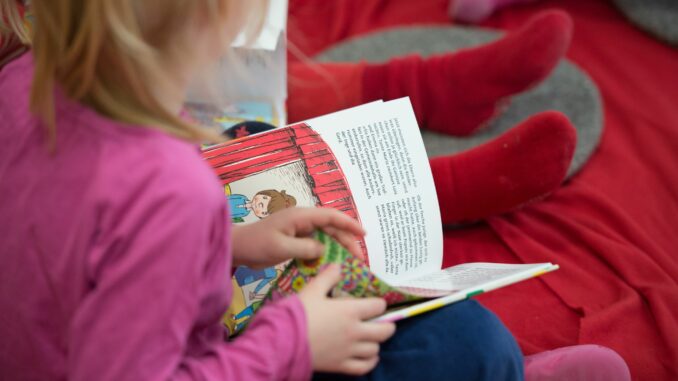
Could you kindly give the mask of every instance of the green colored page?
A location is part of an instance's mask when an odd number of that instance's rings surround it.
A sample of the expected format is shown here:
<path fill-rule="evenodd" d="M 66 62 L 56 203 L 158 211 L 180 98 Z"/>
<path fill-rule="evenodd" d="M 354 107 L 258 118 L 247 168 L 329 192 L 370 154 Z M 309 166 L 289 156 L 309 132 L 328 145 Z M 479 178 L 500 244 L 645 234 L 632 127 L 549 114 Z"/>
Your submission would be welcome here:
<path fill-rule="evenodd" d="M 423 297 L 404 292 L 387 284 L 372 273 L 364 261 L 356 257 L 335 240 L 324 232 L 318 231 L 313 237 L 325 245 L 325 252 L 323 256 L 315 260 L 302 260 L 298 259 L 290 261 L 272 285 L 267 295 L 262 302 L 252 306 L 253 313 L 268 301 L 279 297 L 297 293 L 321 271 L 329 264 L 335 263 L 340 265 L 342 277 L 331 293 L 331 297 L 379 297 L 385 299 L 389 307 L 427 299 Z M 235 335 L 243 331 L 251 318 L 236 326 L 232 334 Z"/>
<path fill-rule="evenodd" d="M 372 273 L 365 262 L 352 254 L 331 237 L 323 232 L 319 231 L 315 233 L 315 238 L 325 245 L 325 253 L 322 257 L 310 261 L 298 259 L 290 262 L 271 289 L 270 293 L 277 293 L 283 295 L 287 295 L 299 292 L 310 280 L 329 264 L 335 263 L 340 265 L 342 278 L 330 294 L 334 297 L 349 296 L 362 298 L 367 297 L 380 297 L 386 300 L 389 306 L 423 299 L 421 297 L 406 293 L 387 284 Z"/>

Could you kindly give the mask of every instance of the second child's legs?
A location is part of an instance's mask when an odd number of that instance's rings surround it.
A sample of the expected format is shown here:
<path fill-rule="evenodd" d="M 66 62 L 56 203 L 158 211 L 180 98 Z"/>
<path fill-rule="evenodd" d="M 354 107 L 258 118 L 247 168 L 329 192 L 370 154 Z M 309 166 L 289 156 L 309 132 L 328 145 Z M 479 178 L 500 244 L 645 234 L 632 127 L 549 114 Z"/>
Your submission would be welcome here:
<path fill-rule="evenodd" d="M 289 68 L 289 92 L 288 109 L 290 122 L 294 122 L 379 99 L 388 100 L 410 96 L 420 127 L 454 135 L 469 135 L 484 125 L 500 112 L 506 98 L 523 91 L 540 82 L 548 75 L 562 58 L 569 44 L 572 31 L 571 19 L 561 11 L 549 11 L 536 16 L 522 28 L 493 43 L 456 52 L 442 54 L 424 59 L 418 56 L 396 58 L 382 64 L 350 63 L 316 64 L 292 63 Z"/>
<path fill-rule="evenodd" d="M 380 363 L 368 376 L 356 377 L 323 374 L 314 376 L 315 381 L 361 380 L 368 381 L 415 380 L 462 380 L 495 381 L 523 380 L 523 356 L 514 338 L 500 320 L 491 312 L 475 301 L 471 300 L 451 305 L 445 308 L 399 322 L 396 333 L 391 339 L 382 345 L 380 353 Z"/>
<path fill-rule="evenodd" d="M 380 66 L 363 63 L 336 63 L 316 65 L 298 63 L 290 65 L 289 100 L 288 105 L 290 121 L 298 121 L 381 98 L 388 99 L 410 95 L 421 127 L 454 134 L 469 134 L 486 123 L 500 110 L 503 98 L 523 90 L 544 78 L 561 58 L 570 40 L 571 24 L 568 16 L 561 12 L 547 12 L 536 17 L 522 29 L 492 44 L 425 60 L 415 57 L 394 60 Z M 471 221 L 506 212 L 555 190 L 566 176 L 576 142 L 576 132 L 565 117 L 551 113 L 531 119 L 485 145 L 460 154 L 435 158 L 431 162 L 444 224 L 450 224 Z M 433 78 L 455 79 L 447 82 Z M 532 52 L 538 56 L 522 56 Z"/>

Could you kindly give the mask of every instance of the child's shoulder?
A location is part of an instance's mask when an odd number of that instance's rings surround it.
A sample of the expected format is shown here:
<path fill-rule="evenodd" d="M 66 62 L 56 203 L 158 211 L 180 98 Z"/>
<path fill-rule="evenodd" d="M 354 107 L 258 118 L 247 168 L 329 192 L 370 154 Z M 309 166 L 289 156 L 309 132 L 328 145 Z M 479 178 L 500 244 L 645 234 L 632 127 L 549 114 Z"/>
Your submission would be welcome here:
<path fill-rule="evenodd" d="M 123 186 L 133 195 L 140 192 L 154 198 L 172 197 L 181 199 L 199 207 L 210 208 L 218 207 L 226 202 L 215 174 L 203 159 L 198 146 L 172 137 L 162 132 L 139 127 L 126 127 L 134 130 L 126 131 L 117 131 L 116 137 L 104 139 L 100 144 L 101 152 L 99 156 L 101 175 L 98 182 L 106 189 Z"/>
<path fill-rule="evenodd" d="M 33 65 L 32 56 L 29 52 L 24 54 L 3 66 L 0 66 L 0 103 L 7 109 L 15 108 L 17 102 L 28 98 L 30 92 L 31 82 L 33 74 Z"/>
<path fill-rule="evenodd" d="M 76 168 L 81 175 L 74 183 L 96 191 L 102 197 L 110 198 L 157 194 L 159 198 L 164 194 L 171 194 L 175 197 L 194 198 L 196 203 L 207 202 L 214 206 L 224 201 L 216 176 L 202 158 L 198 146 L 171 136 L 162 131 L 143 126 L 136 126 L 116 121 L 101 115 L 85 105 L 69 100 L 57 90 L 55 95 L 56 127 L 56 144 L 57 156 L 48 160 L 39 152 L 45 149 L 44 140 L 38 130 L 44 128 L 35 117 L 30 115 L 28 101 L 33 73 L 33 56 L 29 52 L 0 70 L 0 117 L 10 125 L 0 132 L 0 142 L 14 145 L 21 144 L 25 158 L 47 165 L 59 162 L 60 171 L 69 172 Z"/>

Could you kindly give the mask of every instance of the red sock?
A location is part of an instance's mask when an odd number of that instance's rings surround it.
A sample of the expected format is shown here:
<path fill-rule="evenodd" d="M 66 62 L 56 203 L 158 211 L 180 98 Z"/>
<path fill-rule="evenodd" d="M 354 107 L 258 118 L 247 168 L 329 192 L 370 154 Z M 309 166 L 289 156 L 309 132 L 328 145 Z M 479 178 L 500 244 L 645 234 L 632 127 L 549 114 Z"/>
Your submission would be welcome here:
<path fill-rule="evenodd" d="M 388 100 L 406 96 L 411 98 L 420 126 L 441 132 L 456 135 L 468 135 L 486 123 L 500 111 L 503 99 L 527 89 L 543 80 L 553 69 L 565 53 L 571 39 L 572 23 L 568 15 L 560 11 L 547 11 L 536 16 L 520 29 L 493 43 L 479 47 L 431 57 L 426 59 L 416 56 L 393 59 L 386 63 L 377 65 L 369 65 L 365 68 L 362 93 L 364 102 L 380 99 Z"/>
<path fill-rule="evenodd" d="M 556 189 L 564 179 L 572 159 L 576 142 L 576 132 L 565 115 L 551 110 L 534 116 L 495 139 L 480 146 L 456 155 L 435 158 L 430 160 L 440 206 L 443 224 L 450 224 L 478 220 L 497 214 L 504 213 Z"/>

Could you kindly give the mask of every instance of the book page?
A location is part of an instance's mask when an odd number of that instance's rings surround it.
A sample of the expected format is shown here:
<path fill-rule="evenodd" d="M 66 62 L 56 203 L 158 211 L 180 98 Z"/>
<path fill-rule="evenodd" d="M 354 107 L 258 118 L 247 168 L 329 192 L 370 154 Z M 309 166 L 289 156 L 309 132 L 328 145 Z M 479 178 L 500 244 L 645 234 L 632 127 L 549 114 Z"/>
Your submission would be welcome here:
<path fill-rule="evenodd" d="M 537 270 L 551 264 L 512 264 L 490 263 L 468 263 L 451 267 L 425 275 L 395 282 L 393 285 L 405 290 L 410 289 L 424 289 L 445 291 L 452 292 L 472 288 L 479 287 L 483 285 L 500 279 L 509 278 L 514 275 Z"/>
<path fill-rule="evenodd" d="M 202 155 L 220 179 L 234 225 L 252 223 L 290 207 L 318 207 L 335 208 L 360 221 L 369 233 L 359 244 L 367 251 L 372 270 L 386 281 L 429 273 L 440 269 L 442 261 L 442 230 L 434 185 L 423 143 L 408 99 L 392 102 L 375 102 L 309 121 L 205 148 Z M 286 266 L 254 270 L 240 266 L 234 273 L 233 301 L 223 321 L 231 333 L 239 332 L 258 309 L 264 296 Z"/>
<path fill-rule="evenodd" d="M 442 230 L 436 192 L 425 149 L 409 99 L 405 98 L 388 102 L 376 103 L 306 121 L 330 146 L 347 180 L 362 223 L 367 232 L 365 240 L 371 270 L 386 282 L 394 282 L 402 278 L 426 274 L 440 269 L 442 264 Z"/>

